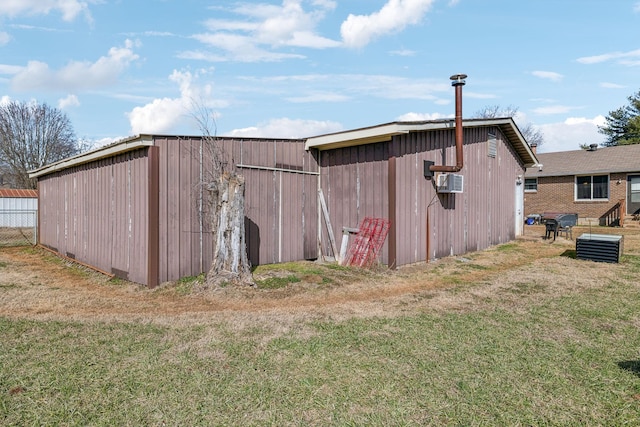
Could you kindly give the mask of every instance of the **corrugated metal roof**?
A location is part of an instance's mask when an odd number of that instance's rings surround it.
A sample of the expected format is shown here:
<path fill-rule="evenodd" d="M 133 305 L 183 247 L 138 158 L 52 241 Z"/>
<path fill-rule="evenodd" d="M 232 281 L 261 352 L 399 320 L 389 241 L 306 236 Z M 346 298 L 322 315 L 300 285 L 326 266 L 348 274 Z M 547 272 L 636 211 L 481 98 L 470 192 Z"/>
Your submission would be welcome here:
<path fill-rule="evenodd" d="M 404 134 L 411 132 L 450 129 L 455 128 L 455 123 L 453 119 L 441 120 L 406 122 L 394 122 L 363 128 L 307 138 L 305 146 L 306 149 L 315 148 L 319 150 L 323 150 L 388 141 L 395 135 Z M 493 126 L 498 126 L 507 137 L 525 165 L 530 166 L 539 163 L 535 155 L 511 117 L 507 118 L 477 119 L 463 119 L 463 127 L 470 128 Z"/>
<path fill-rule="evenodd" d="M 527 169 L 525 176 L 530 177 L 566 176 L 571 175 L 627 172 L 640 172 L 640 144 L 612 147 L 601 147 L 594 151 L 586 150 L 578 150 L 537 154 L 538 161 L 543 167 L 534 166 Z"/>
<path fill-rule="evenodd" d="M 31 189 L 0 189 L 0 198 L 38 198 L 38 191 Z"/>
<path fill-rule="evenodd" d="M 29 178 L 35 178 L 72 167 L 98 160 L 111 157 L 125 152 L 130 151 L 146 146 L 153 146 L 153 140 L 151 135 L 138 135 L 132 137 L 126 138 L 106 146 L 84 153 L 79 154 L 45 166 L 35 170 L 29 171 Z"/>

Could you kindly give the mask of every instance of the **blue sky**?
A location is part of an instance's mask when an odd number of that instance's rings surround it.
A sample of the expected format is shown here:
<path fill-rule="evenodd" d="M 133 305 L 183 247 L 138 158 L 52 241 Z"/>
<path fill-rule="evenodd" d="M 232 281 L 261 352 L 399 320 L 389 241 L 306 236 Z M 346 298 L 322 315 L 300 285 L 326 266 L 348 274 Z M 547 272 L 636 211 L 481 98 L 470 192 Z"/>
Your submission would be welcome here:
<path fill-rule="evenodd" d="M 449 76 L 458 73 L 469 74 L 464 88 L 463 116 L 470 117 L 488 105 L 517 106 L 520 112 L 516 120 L 539 127 L 546 139 L 539 152 L 564 151 L 604 140 L 596 129 L 610 111 L 627 104 L 627 97 L 640 90 L 640 0 L 274 0 L 254 1 L 150 0 L 3 0 L 0 4 L 0 102 L 13 100 L 45 102 L 66 111 L 79 137 L 100 144 L 141 133 L 199 134 L 192 116 L 197 102 L 216 114 L 217 135 L 280 137 L 304 137 L 402 120 L 423 120 L 453 117 L 454 105 Z"/>

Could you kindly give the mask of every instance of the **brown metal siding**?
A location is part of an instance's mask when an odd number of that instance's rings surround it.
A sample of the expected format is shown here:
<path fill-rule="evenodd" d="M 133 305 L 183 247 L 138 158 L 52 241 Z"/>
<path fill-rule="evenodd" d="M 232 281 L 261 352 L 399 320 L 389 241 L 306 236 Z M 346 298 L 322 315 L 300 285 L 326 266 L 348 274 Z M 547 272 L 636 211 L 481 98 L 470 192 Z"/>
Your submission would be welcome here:
<path fill-rule="evenodd" d="M 148 160 L 144 149 L 68 169 L 40 178 L 39 183 L 42 193 L 40 243 L 61 253 L 109 273 L 141 283 L 147 283 L 147 211 L 148 189 L 147 184 Z"/>
<path fill-rule="evenodd" d="M 317 172 L 317 167 L 310 153 L 306 152 L 302 141 L 254 140 L 221 138 L 216 141 L 217 153 L 221 154 L 225 165 L 234 169 L 245 177 L 245 225 L 248 255 L 253 265 L 317 258 L 315 244 L 316 238 L 317 210 L 316 206 L 317 176 L 300 172 Z M 204 184 L 209 178 L 210 150 L 205 146 L 201 149 L 201 138 L 157 138 L 154 143 L 160 148 L 160 269 L 159 281 L 174 280 L 208 270 L 212 257 L 211 219 L 207 207 L 208 194 Z M 201 197 L 204 205 L 202 219 L 198 213 Z M 204 167 L 200 169 L 201 157 Z"/>
<path fill-rule="evenodd" d="M 396 253 L 397 266 L 425 261 L 427 257 L 427 231 L 429 235 L 429 259 L 433 259 L 483 249 L 515 238 L 515 182 L 517 175 L 523 175 L 524 169 L 513 149 L 504 142 L 505 138 L 497 128 L 473 128 L 464 130 L 464 167 L 459 173 L 464 176 L 464 192 L 459 194 L 438 194 L 435 190 L 435 182 L 424 177 L 424 159 L 439 164 L 455 164 L 455 138 L 454 129 L 411 133 L 394 137 L 393 141 L 319 152 L 322 176 L 322 188 L 326 198 L 334 234 L 339 249 L 343 226 L 356 227 L 365 216 L 395 217 Z M 389 170 L 391 153 L 395 159 L 395 194 L 391 201 L 395 201 L 395 211 L 388 212 L 389 196 Z M 496 158 L 489 157 L 487 143 L 489 131 L 496 134 L 498 141 Z M 323 223 L 323 254 L 333 254 Z M 382 254 L 382 262 L 389 263 L 388 251 Z M 429 230 L 427 230 L 427 211 L 429 216 Z"/>
<path fill-rule="evenodd" d="M 340 248 L 343 227 L 358 227 L 366 216 L 388 218 L 388 166 L 389 150 L 388 143 L 368 144 L 325 151 L 319 153 L 321 168 L 321 185 L 330 215 L 332 228 L 338 251 Z M 323 219 L 322 224 L 322 254 L 334 256 Z M 382 258 L 386 261 L 388 250 L 388 243 L 384 245 Z"/>
<path fill-rule="evenodd" d="M 505 139 L 497 128 L 464 129 L 464 153 L 465 165 L 459 173 L 464 176 L 464 192 L 460 194 L 437 194 L 432 186 L 429 194 L 434 202 L 429 209 L 431 231 L 429 230 L 432 241 L 430 259 L 484 249 L 492 245 L 506 242 L 515 238 L 515 183 L 517 176 L 524 174 L 524 168 L 519 162 L 513 149 L 504 143 Z M 454 151 L 453 131 L 449 134 L 442 130 L 439 135 L 435 135 L 436 153 L 446 147 L 447 160 L 452 158 Z M 488 157 L 487 142 L 489 130 L 498 136 L 496 157 Z M 405 262 L 411 260 L 403 254 L 400 261 Z"/>
<path fill-rule="evenodd" d="M 396 137 L 391 141 L 311 153 L 305 152 L 303 141 L 220 138 L 216 143 L 227 167 L 235 168 L 245 177 L 247 246 L 250 259 L 253 265 L 316 258 L 319 217 L 317 163 L 321 165 L 320 182 L 331 218 L 331 226 L 339 250 L 343 226 L 357 227 L 366 216 L 395 218 L 391 236 L 396 244 L 392 248 L 387 241 L 383 249 L 382 262 L 388 262 L 391 248 L 399 265 L 427 260 L 427 233 L 429 237 L 429 259 L 478 250 L 515 238 L 515 178 L 525 172 L 516 154 L 497 128 L 472 128 L 464 131 L 464 194 L 436 194 L 433 181 L 425 179 L 423 161 L 430 160 L 438 164 L 452 164 L 455 160 L 454 129 L 411 133 Z M 151 284 L 197 274 L 208 270 L 212 257 L 212 238 L 206 188 L 211 155 L 200 138 L 157 137 L 151 149 L 141 149 L 40 177 L 40 242 L 63 254 L 137 282 Z M 498 136 L 497 156 L 493 158 L 486 155 L 489 130 Z M 334 255 L 322 220 L 322 254 Z M 393 155 L 394 173 L 390 175 L 390 155 Z"/>

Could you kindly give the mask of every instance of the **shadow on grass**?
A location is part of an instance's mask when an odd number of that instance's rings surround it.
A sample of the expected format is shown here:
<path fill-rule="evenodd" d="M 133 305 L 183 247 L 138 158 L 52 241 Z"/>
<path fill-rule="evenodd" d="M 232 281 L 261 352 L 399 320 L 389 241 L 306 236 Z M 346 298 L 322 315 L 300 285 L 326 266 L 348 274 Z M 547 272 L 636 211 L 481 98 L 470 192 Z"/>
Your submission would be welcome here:
<path fill-rule="evenodd" d="M 576 251 L 577 250 L 565 250 L 564 252 L 559 255 L 561 256 L 570 258 L 575 259 L 577 258 Z"/>
<path fill-rule="evenodd" d="M 630 361 L 622 361 L 617 363 L 617 364 L 620 368 L 630 372 L 639 377 L 640 377 L 640 360 L 632 360 Z"/>

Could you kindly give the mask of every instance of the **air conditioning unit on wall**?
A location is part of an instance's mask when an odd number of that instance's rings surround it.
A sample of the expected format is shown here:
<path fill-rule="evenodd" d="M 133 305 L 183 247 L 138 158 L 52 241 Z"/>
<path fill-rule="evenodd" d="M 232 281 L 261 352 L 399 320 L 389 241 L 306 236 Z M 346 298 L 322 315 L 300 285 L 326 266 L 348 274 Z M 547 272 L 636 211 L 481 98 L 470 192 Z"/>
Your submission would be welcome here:
<path fill-rule="evenodd" d="M 463 175 L 456 174 L 450 173 L 442 173 L 436 175 L 436 191 L 439 193 L 463 193 Z"/>

